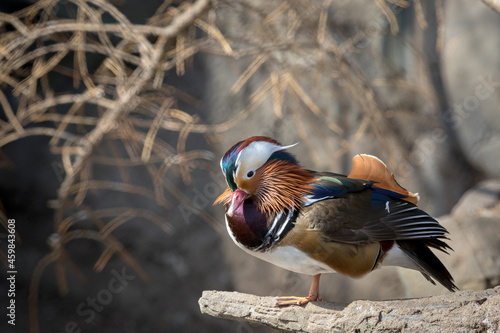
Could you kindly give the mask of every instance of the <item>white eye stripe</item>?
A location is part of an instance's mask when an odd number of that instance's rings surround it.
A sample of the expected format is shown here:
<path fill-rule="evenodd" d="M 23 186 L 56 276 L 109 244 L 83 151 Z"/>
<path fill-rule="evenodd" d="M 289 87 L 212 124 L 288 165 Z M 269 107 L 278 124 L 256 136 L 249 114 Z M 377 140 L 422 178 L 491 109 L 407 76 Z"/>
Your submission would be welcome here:
<path fill-rule="evenodd" d="M 270 142 L 264 141 L 255 141 L 251 143 L 241 151 L 239 153 L 236 161 L 236 165 L 239 171 L 239 167 L 243 162 L 245 171 L 249 171 L 256 170 L 262 166 L 271 156 L 274 153 L 278 151 L 290 148 L 299 143 L 287 146 L 280 146 L 276 144 Z"/>

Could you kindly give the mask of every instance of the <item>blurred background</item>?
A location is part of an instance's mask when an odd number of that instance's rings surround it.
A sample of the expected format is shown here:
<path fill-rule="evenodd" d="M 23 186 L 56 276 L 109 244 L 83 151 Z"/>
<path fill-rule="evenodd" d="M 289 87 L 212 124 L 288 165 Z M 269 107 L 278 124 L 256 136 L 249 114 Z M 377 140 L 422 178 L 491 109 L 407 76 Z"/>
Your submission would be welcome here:
<path fill-rule="evenodd" d="M 306 295 L 312 278 L 289 272 L 245 254 L 233 244 L 225 229 L 222 206 L 211 205 L 226 186 L 218 165 L 221 156 L 236 142 L 253 135 L 269 135 L 284 144 L 301 143 L 292 150 L 306 168 L 348 174 L 353 156 L 361 152 L 376 155 L 386 162 L 402 186 L 421 195 L 420 207 L 433 215 L 451 232 L 452 256 L 441 256 L 461 289 L 486 289 L 500 284 L 500 56 L 500 9 L 494 1 L 314 0 L 281 1 L 219 0 L 172 1 L 102 0 L 3 0 L 0 4 L 0 278 L 0 332 L 267 332 L 271 329 L 202 316 L 197 301 L 203 290 L 227 290 L 263 295 Z M 448 293 L 443 288 L 431 285 L 417 273 L 384 267 L 357 281 L 336 274 L 322 276 L 321 295 L 327 301 L 348 302 L 358 299 L 380 300 Z M 16 327 L 7 324 L 7 219 L 16 220 Z"/>

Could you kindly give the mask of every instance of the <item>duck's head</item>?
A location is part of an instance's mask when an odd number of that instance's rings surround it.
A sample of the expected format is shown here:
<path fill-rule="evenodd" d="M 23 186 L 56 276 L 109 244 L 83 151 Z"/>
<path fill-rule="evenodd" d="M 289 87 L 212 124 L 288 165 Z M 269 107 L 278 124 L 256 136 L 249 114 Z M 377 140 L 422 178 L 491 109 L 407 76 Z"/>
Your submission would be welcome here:
<path fill-rule="evenodd" d="M 301 203 L 303 196 L 309 192 L 313 176 L 312 173 L 302 168 L 293 155 L 286 150 L 296 145 L 283 146 L 275 140 L 265 136 L 255 136 L 239 142 L 229 149 L 221 160 L 220 165 L 228 186 L 226 190 L 214 203 L 228 203 L 227 215 L 232 216 L 241 206 L 246 199 L 251 199 L 255 201 L 261 212 L 269 214 L 278 212 L 285 208 L 290 209 Z"/>

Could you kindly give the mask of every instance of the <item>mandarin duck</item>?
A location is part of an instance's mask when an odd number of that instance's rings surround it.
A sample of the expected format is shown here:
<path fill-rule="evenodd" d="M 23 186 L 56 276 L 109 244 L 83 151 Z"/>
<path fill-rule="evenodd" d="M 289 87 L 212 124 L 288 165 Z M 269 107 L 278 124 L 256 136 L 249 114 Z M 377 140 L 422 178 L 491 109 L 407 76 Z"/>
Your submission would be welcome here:
<path fill-rule="evenodd" d="M 239 142 L 229 149 L 222 159 L 220 165 L 228 186 L 215 202 L 225 204 L 225 216 L 228 233 L 236 245 L 250 254 L 288 270 L 314 276 L 308 297 L 277 297 L 277 306 L 297 304 L 302 306 L 310 301 L 322 300 L 319 291 L 320 274 L 337 272 L 355 278 L 360 277 L 381 266 L 398 266 L 418 271 L 434 285 L 434 279 L 451 291 L 458 290 L 450 273 L 429 248 L 433 248 L 445 252 L 452 249 L 441 239 L 447 239 L 447 230 L 425 212 L 417 207 L 418 195 L 410 192 L 399 185 L 382 161 L 372 155 L 356 155 L 353 160 L 353 169 L 347 176 L 328 172 L 315 172 L 301 167 L 294 156 L 286 150 L 295 145 L 283 146 L 269 137 L 255 136 Z"/>

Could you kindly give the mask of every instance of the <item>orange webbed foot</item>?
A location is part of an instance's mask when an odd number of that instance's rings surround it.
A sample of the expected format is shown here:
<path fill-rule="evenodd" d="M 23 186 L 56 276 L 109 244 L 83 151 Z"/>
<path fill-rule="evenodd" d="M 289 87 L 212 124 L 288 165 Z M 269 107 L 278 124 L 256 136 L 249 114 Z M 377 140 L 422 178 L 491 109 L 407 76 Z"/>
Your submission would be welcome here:
<path fill-rule="evenodd" d="M 320 274 L 318 274 L 313 277 L 313 279 L 309 293 L 309 296 L 305 297 L 288 296 L 276 297 L 276 306 L 305 305 L 311 301 L 323 301 L 319 293 L 319 286 Z"/>
<path fill-rule="evenodd" d="M 311 295 L 307 297 L 287 296 L 276 297 L 276 306 L 280 307 L 283 306 L 297 305 L 301 306 L 306 304 L 312 301 L 322 301 L 322 299 L 320 295 L 315 296 Z"/>

